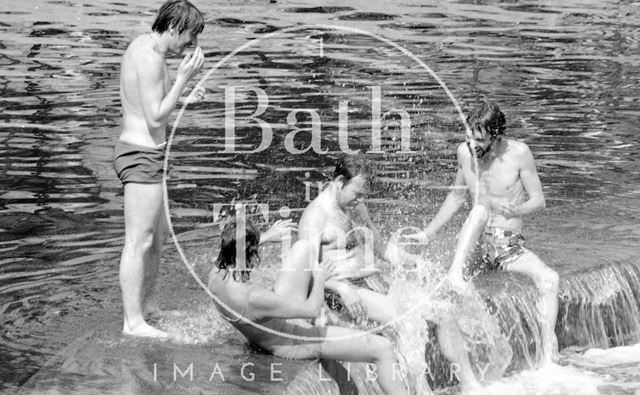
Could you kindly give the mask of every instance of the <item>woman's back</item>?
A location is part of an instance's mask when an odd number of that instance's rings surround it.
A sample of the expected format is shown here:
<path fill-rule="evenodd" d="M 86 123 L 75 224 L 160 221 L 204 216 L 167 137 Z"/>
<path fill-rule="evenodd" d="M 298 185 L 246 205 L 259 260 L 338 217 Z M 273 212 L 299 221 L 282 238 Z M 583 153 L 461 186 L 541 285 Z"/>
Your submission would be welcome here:
<path fill-rule="evenodd" d="M 249 306 L 249 295 L 253 286 L 234 281 L 217 270 L 213 269 L 209 279 L 209 288 L 217 297 L 216 308 L 223 318 L 243 334 L 248 341 L 273 354 L 285 358 L 319 358 L 320 344 L 325 336 L 324 328 L 315 327 L 303 319 L 294 319 L 288 320 L 283 318 L 269 317 L 256 319 Z"/>

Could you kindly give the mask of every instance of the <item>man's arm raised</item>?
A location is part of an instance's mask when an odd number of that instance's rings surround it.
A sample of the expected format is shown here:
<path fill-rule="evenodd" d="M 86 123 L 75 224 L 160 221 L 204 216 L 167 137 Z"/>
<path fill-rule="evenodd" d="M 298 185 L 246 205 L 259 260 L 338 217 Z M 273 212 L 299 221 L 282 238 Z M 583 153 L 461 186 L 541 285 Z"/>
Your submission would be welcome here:
<path fill-rule="evenodd" d="M 161 127 L 165 124 L 166 120 L 174 109 L 182 93 L 188 82 L 200 69 L 204 61 L 204 57 L 201 48 L 197 47 L 193 54 L 187 54 L 180 64 L 177 77 L 170 90 L 164 95 L 164 89 L 163 72 L 165 59 L 158 53 L 146 54 L 139 54 L 135 63 L 138 83 L 138 90 L 140 93 L 143 112 L 149 129 L 153 130 Z"/>
<path fill-rule="evenodd" d="M 296 230 L 294 224 L 290 218 L 285 220 L 278 220 L 265 232 L 261 233 L 259 243 L 261 245 L 268 243 L 275 243 L 283 241 L 285 239 L 291 239 L 291 232 Z"/>

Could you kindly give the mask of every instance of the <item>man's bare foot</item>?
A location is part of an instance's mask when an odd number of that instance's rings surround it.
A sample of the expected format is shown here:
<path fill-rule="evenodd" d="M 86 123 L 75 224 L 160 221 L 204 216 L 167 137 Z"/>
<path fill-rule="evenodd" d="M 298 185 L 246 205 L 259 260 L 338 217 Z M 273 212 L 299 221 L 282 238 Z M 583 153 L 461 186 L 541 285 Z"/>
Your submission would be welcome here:
<path fill-rule="evenodd" d="M 132 327 L 125 323 L 123 327 L 122 333 L 125 335 L 140 337 L 145 337 L 162 339 L 166 339 L 170 336 L 165 332 L 152 327 L 145 322 L 144 322 Z"/>

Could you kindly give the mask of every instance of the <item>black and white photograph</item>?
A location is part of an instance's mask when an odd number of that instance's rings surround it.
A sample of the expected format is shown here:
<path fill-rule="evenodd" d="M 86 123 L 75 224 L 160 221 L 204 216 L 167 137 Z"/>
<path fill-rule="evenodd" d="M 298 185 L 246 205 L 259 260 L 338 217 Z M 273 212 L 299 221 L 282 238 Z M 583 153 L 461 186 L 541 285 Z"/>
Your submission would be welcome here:
<path fill-rule="evenodd" d="M 12 394 L 425 395 L 640 395 L 640 152 L 640 2 L 621 0 L 366 0 L 141 0 L 137 2 L 86 0 L 4 0 L 0 10 L 0 393 Z"/>

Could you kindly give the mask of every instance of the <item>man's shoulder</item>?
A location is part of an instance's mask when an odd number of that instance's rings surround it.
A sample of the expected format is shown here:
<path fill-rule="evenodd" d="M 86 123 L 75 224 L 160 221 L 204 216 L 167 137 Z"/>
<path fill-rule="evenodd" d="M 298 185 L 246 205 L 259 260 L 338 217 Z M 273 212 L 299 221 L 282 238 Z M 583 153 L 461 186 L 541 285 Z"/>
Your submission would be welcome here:
<path fill-rule="evenodd" d="M 531 151 L 529 147 L 525 142 L 517 140 L 511 139 L 506 139 L 507 147 L 509 153 L 514 157 L 521 159 L 527 157 L 531 155 Z"/>
<path fill-rule="evenodd" d="M 471 153 L 469 148 L 466 142 L 462 142 L 457 146 L 456 151 L 456 155 L 458 162 L 458 164 L 462 166 L 463 167 L 468 167 L 471 162 Z"/>
<path fill-rule="evenodd" d="M 511 163 L 519 167 L 528 167 L 532 165 L 535 166 L 535 160 L 531 151 L 528 145 L 524 142 L 516 140 L 508 140 L 508 145 L 506 158 L 507 162 Z"/>
<path fill-rule="evenodd" d="M 148 66 L 154 64 L 160 65 L 163 61 L 163 58 L 161 54 L 154 50 L 154 44 L 149 35 L 141 35 L 132 41 L 128 47 L 124 55 L 124 61 L 126 62 Z"/>
<path fill-rule="evenodd" d="M 529 147 L 525 142 L 518 140 L 507 138 L 505 140 L 507 143 L 509 148 L 513 149 L 517 151 L 530 151 Z"/>
<path fill-rule="evenodd" d="M 456 148 L 456 152 L 458 159 L 460 159 L 470 155 L 470 152 L 466 142 L 460 142 Z"/>
<path fill-rule="evenodd" d="M 326 214 L 324 208 L 318 203 L 316 199 L 311 202 L 303 211 L 299 223 L 300 226 L 309 222 L 316 222 L 319 220 L 324 218 Z"/>

